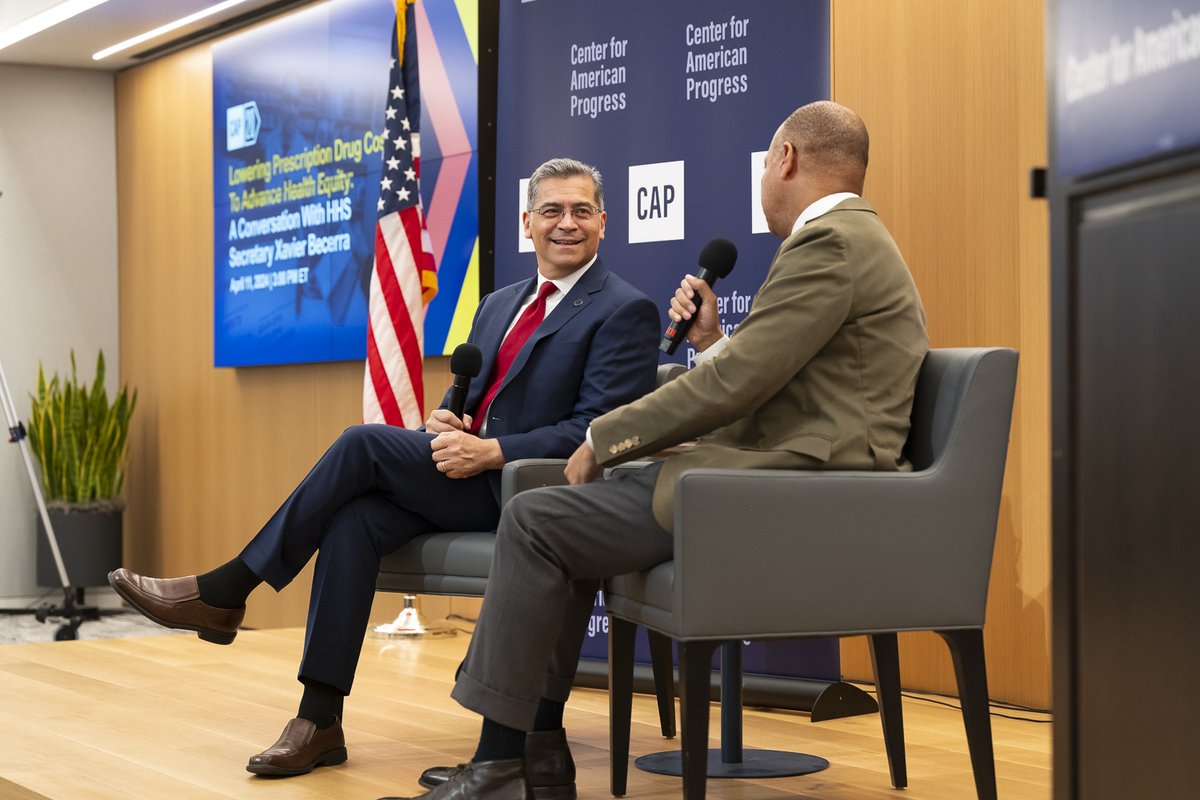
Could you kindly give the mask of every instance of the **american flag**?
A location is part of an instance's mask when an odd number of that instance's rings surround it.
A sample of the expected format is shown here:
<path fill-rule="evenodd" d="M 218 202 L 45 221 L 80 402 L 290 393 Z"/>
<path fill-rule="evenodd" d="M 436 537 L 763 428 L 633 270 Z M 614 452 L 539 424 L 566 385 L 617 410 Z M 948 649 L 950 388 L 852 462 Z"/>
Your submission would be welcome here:
<path fill-rule="evenodd" d="M 374 250 L 374 268 L 370 284 L 368 337 L 363 406 L 364 421 L 417 428 L 423 423 L 423 331 L 425 307 L 437 292 L 437 278 L 429 236 L 424 223 L 418 187 L 420 109 L 414 0 L 396 0 L 397 23 L 393 33 L 389 89 L 386 111 L 385 139 Z"/>

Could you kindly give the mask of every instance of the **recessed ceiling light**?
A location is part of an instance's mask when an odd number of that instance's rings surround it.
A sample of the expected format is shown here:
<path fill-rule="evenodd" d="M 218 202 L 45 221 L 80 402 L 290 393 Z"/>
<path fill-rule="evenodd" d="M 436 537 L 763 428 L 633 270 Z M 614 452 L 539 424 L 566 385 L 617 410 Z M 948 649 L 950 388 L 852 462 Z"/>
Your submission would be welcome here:
<path fill-rule="evenodd" d="M 207 8 L 111 46 L 93 54 L 93 60 L 100 60 L 171 31 L 240 4 L 246 0 L 226 0 Z"/>
<path fill-rule="evenodd" d="M 108 0 L 67 0 L 47 9 L 0 32 L 0 49 L 3 49 L 103 3 Z"/>

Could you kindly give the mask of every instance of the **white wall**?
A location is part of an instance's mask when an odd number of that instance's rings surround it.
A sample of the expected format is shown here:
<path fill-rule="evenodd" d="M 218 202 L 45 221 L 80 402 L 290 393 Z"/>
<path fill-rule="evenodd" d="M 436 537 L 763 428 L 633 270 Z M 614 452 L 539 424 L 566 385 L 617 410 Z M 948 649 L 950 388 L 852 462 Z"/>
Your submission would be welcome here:
<path fill-rule="evenodd" d="M 69 352 L 73 347 L 83 376 L 91 380 L 98 347 L 104 349 L 111 393 L 119 375 L 114 75 L 80 70 L 0 65 L 0 247 L 0 359 L 21 419 L 27 421 L 39 359 L 49 371 L 69 370 Z M 36 506 L 17 445 L 8 444 L 6 434 L 0 440 L 0 597 L 8 607 L 46 592 L 35 581 Z"/>

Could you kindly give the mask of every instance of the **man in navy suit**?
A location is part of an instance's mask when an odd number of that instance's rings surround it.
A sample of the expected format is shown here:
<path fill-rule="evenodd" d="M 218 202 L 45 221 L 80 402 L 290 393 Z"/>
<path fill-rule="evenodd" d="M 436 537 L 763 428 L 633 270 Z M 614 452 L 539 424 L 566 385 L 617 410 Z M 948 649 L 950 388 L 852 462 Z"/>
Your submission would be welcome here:
<path fill-rule="evenodd" d="M 298 712 L 274 746 L 250 759 L 247 770 L 260 775 L 296 775 L 347 759 L 340 717 L 343 698 L 350 690 L 368 620 L 380 558 L 419 535 L 438 530 L 495 530 L 499 517 L 499 473 L 506 461 L 530 457 L 568 457 L 582 441 L 591 420 L 652 390 L 655 378 L 659 316 L 649 298 L 604 268 L 596 253 L 605 228 L 602 178 L 596 169 L 571 159 L 553 159 L 532 174 L 523 219 L 525 234 L 533 243 L 539 272 L 534 278 L 496 291 L 481 301 L 468 338 L 483 351 L 482 379 L 472 382 L 462 420 L 443 407 L 433 411 L 420 432 L 381 425 L 361 425 L 346 429 L 239 556 L 206 574 L 158 580 L 120 569 L 109 575 L 110 583 L 127 602 L 152 620 L 172 628 L 196 631 L 203 640 L 231 644 L 244 615 L 246 598 L 262 581 L 281 591 L 317 553 L 303 657 L 298 677 L 305 687 Z"/>

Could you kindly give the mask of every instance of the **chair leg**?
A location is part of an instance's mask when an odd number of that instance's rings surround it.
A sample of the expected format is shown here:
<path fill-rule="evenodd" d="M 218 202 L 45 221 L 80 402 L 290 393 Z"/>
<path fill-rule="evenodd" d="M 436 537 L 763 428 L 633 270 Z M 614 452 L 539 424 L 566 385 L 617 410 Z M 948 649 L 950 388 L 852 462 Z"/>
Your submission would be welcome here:
<path fill-rule="evenodd" d="M 674 699 L 675 691 L 671 641 L 669 637 L 647 629 L 652 667 L 660 721 L 660 727 L 664 738 L 673 738 L 676 734 L 675 712 Z"/>
<path fill-rule="evenodd" d="M 610 789 L 613 796 L 622 797 L 626 794 L 628 773 L 633 679 L 635 633 L 637 626 L 633 623 L 609 614 L 610 623 L 608 636 L 609 658 L 610 737 Z"/>
<path fill-rule="evenodd" d="M 897 634 L 870 634 L 869 639 L 871 656 L 878 696 L 879 709 L 892 784 L 897 789 L 907 787 L 907 777 Z"/>
<path fill-rule="evenodd" d="M 708 757 L 709 708 L 711 665 L 713 653 L 719 642 L 696 641 L 679 643 L 682 769 L 683 773 L 683 800 L 705 800 Z"/>
<path fill-rule="evenodd" d="M 741 641 L 730 641 L 721 644 L 721 747 L 721 763 L 726 764 L 743 764 L 743 704 L 742 700 L 743 674 L 742 645 Z"/>
<path fill-rule="evenodd" d="M 979 800 L 997 800 L 997 791 L 982 629 L 966 630 L 936 631 L 949 645 L 953 659 L 977 793 Z"/>

